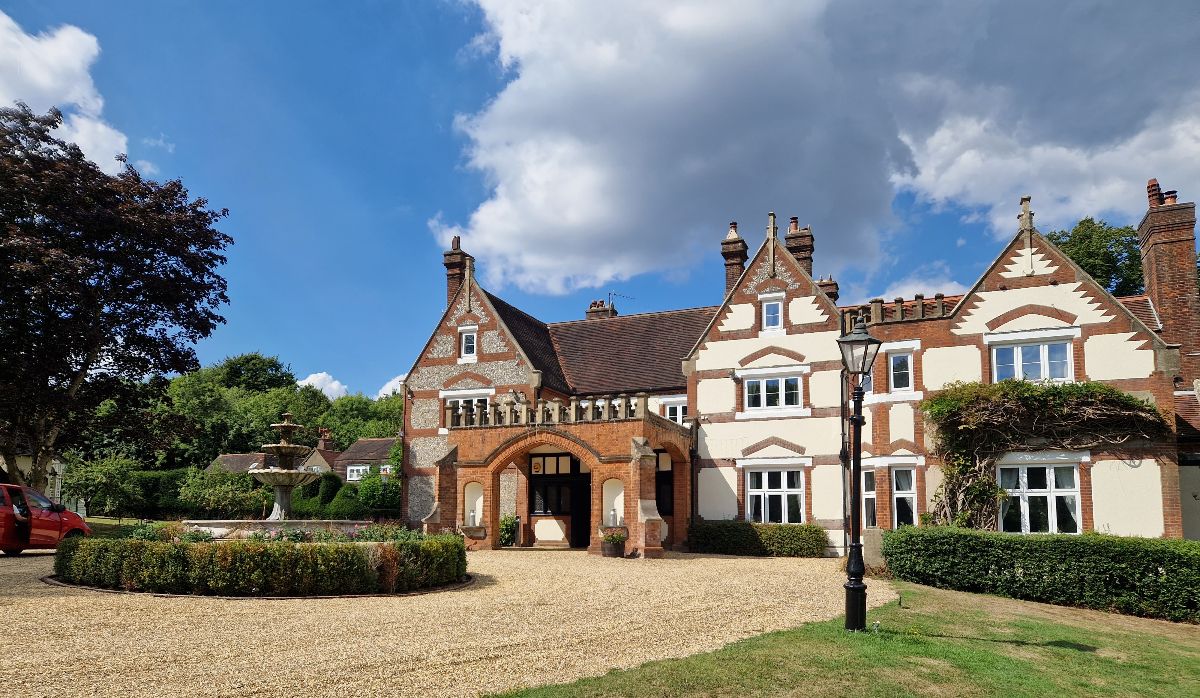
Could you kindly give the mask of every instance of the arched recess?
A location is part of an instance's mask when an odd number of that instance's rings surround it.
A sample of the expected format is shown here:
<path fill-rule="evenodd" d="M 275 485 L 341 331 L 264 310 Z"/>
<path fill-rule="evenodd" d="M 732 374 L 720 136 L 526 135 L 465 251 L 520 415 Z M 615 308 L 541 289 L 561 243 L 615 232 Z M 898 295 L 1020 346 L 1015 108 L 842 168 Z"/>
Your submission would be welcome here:
<path fill-rule="evenodd" d="M 486 510 L 483 484 L 477 481 L 472 481 L 465 484 L 463 495 L 462 523 L 467 526 L 480 525 L 485 521 Z"/>
<path fill-rule="evenodd" d="M 484 459 L 489 472 L 497 472 L 505 468 L 511 462 L 521 463 L 521 459 L 531 450 L 540 446 L 553 446 L 578 458 L 590 468 L 599 463 L 599 454 L 585 443 L 571 436 L 558 433 L 541 432 L 541 433 L 523 434 L 508 440 L 496 448 Z"/>
<path fill-rule="evenodd" d="M 624 481 L 618 478 L 609 478 L 603 482 L 601 489 L 602 495 L 602 515 L 601 521 L 604 526 L 622 525 L 625 514 L 624 491 Z"/>

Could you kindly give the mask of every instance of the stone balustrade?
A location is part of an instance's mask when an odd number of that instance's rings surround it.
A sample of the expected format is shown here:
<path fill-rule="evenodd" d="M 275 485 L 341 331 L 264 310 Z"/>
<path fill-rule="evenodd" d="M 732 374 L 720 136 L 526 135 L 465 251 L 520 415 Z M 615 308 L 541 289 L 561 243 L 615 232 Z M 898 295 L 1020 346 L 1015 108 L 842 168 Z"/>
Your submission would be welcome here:
<path fill-rule="evenodd" d="M 631 395 L 599 396 L 583 400 L 573 397 L 566 401 L 556 398 L 549 400 L 542 399 L 532 402 L 517 399 L 512 392 L 504 395 L 456 403 L 449 403 L 445 406 L 444 423 L 448 428 L 531 425 L 549 425 L 639 419 L 643 418 L 648 412 L 648 397 L 644 392 Z"/>

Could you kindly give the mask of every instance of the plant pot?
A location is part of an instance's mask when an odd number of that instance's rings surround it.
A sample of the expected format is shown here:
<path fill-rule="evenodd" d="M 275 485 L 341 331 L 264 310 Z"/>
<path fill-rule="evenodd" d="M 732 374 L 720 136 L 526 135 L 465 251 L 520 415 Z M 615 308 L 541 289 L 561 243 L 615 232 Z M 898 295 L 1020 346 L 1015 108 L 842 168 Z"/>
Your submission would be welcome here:
<path fill-rule="evenodd" d="M 623 558 L 625 555 L 625 542 L 623 541 L 619 543 L 602 542 L 602 557 Z"/>

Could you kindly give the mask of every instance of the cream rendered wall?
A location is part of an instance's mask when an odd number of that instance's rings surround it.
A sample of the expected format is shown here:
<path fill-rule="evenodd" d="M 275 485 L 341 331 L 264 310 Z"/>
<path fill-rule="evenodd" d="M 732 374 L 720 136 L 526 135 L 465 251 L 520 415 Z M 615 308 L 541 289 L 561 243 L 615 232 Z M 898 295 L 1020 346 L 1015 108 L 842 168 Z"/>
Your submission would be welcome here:
<path fill-rule="evenodd" d="M 1109 321 L 1114 318 L 1082 291 L 1080 281 L 1054 286 L 1041 286 L 995 291 L 978 292 L 973 307 L 958 325 L 951 330 L 956 335 L 989 333 L 986 323 L 1004 313 L 1025 305 L 1041 305 L 1053 307 L 1078 316 L 1077 325 L 1095 324 Z"/>
<path fill-rule="evenodd" d="M 1008 332 L 1013 331 L 1042 329 L 1066 327 L 1071 326 L 1066 322 L 1059 319 L 1033 313 L 1029 313 L 1013 319 L 1006 323 L 990 331 L 997 332 Z"/>
<path fill-rule="evenodd" d="M 752 420 L 701 424 L 699 438 L 699 454 L 700 458 L 733 459 L 742 457 L 742 449 L 774 435 L 805 447 L 807 454 L 837 454 L 841 449 L 839 417 L 806 417 L 783 419 Z"/>
<path fill-rule="evenodd" d="M 737 472 L 735 468 L 700 468 L 698 475 L 698 514 L 706 520 L 724 520 L 736 518 L 738 510 L 737 495 Z"/>
<path fill-rule="evenodd" d="M 820 465 L 813 467 L 811 472 L 812 502 L 812 513 L 814 519 L 836 520 L 840 522 L 843 516 L 842 505 L 843 500 L 842 481 L 842 470 L 840 465 Z"/>
<path fill-rule="evenodd" d="M 1094 527 L 1097 532 L 1131 536 L 1160 537 L 1164 531 L 1160 467 L 1154 459 L 1144 459 L 1139 461 L 1105 460 L 1094 463 L 1091 471 Z"/>
<path fill-rule="evenodd" d="M 1131 332 L 1097 335 L 1087 338 L 1084 343 L 1084 356 L 1088 378 L 1092 380 L 1102 380 L 1126 378 L 1142 378 L 1150 376 L 1154 369 L 1154 353 L 1152 349 L 1138 348 L 1146 342 L 1131 339 L 1135 334 Z"/>
<path fill-rule="evenodd" d="M 556 519 L 540 517 L 534 517 L 533 528 L 533 532 L 537 543 L 567 543 L 567 534 L 565 522 Z"/>
<path fill-rule="evenodd" d="M 841 360 L 836 341 L 839 333 L 835 330 L 822 332 L 813 332 L 789 335 L 771 335 L 752 338 L 711 342 L 697 354 L 696 370 L 725 369 L 737 367 L 740 360 L 751 353 L 769 346 L 779 346 L 802 354 L 808 362 Z"/>
<path fill-rule="evenodd" d="M 914 407 L 912 403 L 894 403 L 889 410 L 889 418 L 890 440 L 894 441 L 902 439 L 915 441 L 915 424 Z"/>
<path fill-rule="evenodd" d="M 723 332 L 726 331 L 749 329 L 753 326 L 756 310 L 756 304 L 737 304 L 730 306 L 730 312 L 722 322 L 718 325 L 718 329 Z"/>
<path fill-rule="evenodd" d="M 944 474 L 940 466 L 931 466 L 926 469 L 925 474 L 926 490 L 925 505 L 921 511 L 929 511 L 935 496 L 937 492 L 944 480 Z"/>
<path fill-rule="evenodd" d="M 478 482 L 469 482 L 464 489 L 464 505 L 462 509 L 462 517 L 464 525 L 469 525 L 470 520 L 470 512 L 474 511 L 476 526 L 485 520 L 484 501 L 484 493 L 482 484 Z"/>
<path fill-rule="evenodd" d="M 788 308 L 788 322 L 792 325 L 808 324 L 822 322 L 828 319 L 829 315 L 821 309 L 814 296 L 791 299 Z"/>
<path fill-rule="evenodd" d="M 1200 538 L 1200 467 L 1192 465 L 1179 466 L 1179 472 L 1181 504 L 1181 513 L 1183 532 L 1183 537 L 1195 540 Z"/>
<path fill-rule="evenodd" d="M 939 390 L 952 381 L 980 381 L 982 378 L 981 351 L 976 346 L 951 346 L 925 349 L 921 357 L 922 361 L 924 388 L 928 390 Z"/>
<path fill-rule="evenodd" d="M 809 377 L 809 387 L 810 393 L 808 397 L 809 403 L 812 407 L 836 407 L 840 404 L 841 396 L 841 376 L 840 371 L 835 370 L 831 371 L 821 371 L 813 372 Z"/>
<path fill-rule="evenodd" d="M 696 408 L 700 414 L 708 414 L 733 412 L 735 407 L 736 391 L 736 384 L 732 379 L 726 378 L 719 379 L 704 379 L 697 382 Z"/>
<path fill-rule="evenodd" d="M 611 513 L 615 509 L 619 520 L 624 517 L 624 483 L 619 479 L 613 478 L 604 481 L 602 485 L 602 494 L 603 508 L 601 512 L 601 525 L 611 525 Z"/>

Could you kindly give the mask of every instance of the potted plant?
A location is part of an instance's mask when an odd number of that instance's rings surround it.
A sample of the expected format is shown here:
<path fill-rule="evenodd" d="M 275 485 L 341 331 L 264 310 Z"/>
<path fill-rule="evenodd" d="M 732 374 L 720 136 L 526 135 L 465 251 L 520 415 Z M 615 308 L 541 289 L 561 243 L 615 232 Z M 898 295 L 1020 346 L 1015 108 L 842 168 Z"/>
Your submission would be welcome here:
<path fill-rule="evenodd" d="M 604 531 L 602 538 L 602 556 L 607 557 L 621 558 L 625 556 L 625 544 L 628 536 L 625 528 L 612 528 Z"/>

